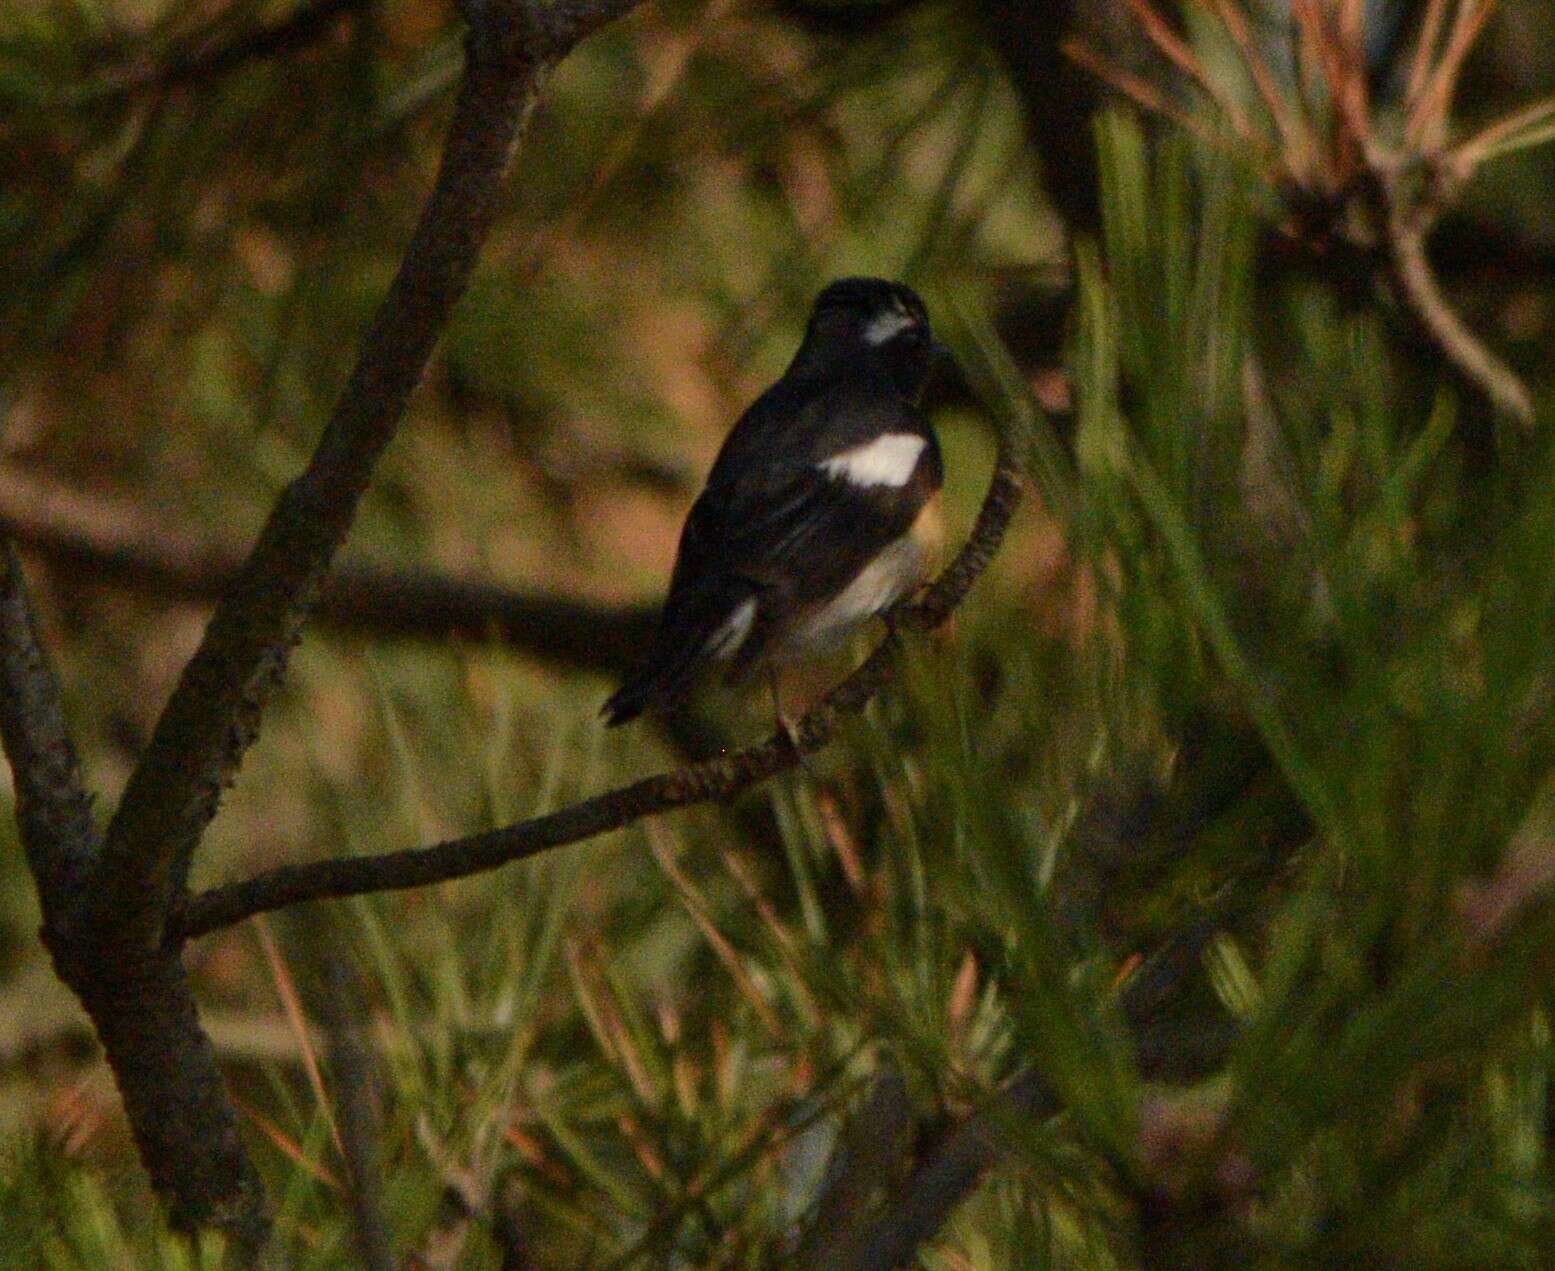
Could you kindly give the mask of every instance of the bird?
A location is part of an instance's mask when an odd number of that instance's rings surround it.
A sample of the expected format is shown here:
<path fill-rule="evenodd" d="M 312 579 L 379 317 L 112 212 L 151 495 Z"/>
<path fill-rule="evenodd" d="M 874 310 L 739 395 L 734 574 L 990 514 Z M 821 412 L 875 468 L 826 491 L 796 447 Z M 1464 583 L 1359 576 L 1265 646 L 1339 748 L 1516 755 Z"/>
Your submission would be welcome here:
<path fill-rule="evenodd" d="M 643 657 L 600 711 L 608 726 L 677 708 L 709 670 L 722 669 L 726 682 L 742 683 L 760 668 L 767 673 L 780 727 L 795 739 L 778 696 L 778 668 L 835 651 L 875 615 L 883 615 L 924 582 L 940 547 L 939 497 L 945 472 L 937 437 L 920 403 L 934 364 L 950 355 L 933 337 L 925 304 L 910 287 L 877 277 L 849 277 L 830 282 L 815 299 L 800 346 L 783 375 L 748 407 L 729 433 L 683 526 L 667 596 Z"/>

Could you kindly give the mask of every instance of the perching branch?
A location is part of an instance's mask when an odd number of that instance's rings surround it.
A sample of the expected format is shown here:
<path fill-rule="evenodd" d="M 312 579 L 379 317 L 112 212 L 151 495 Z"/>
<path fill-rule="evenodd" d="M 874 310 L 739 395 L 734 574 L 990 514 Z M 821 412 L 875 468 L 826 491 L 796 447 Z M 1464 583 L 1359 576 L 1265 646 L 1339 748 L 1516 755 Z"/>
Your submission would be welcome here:
<path fill-rule="evenodd" d="M 149 945 L 160 941 L 171 905 L 182 893 L 192 855 L 259 727 L 261 711 L 278 686 L 303 623 L 316 604 L 326 573 L 454 303 L 462 296 L 500 203 L 505 174 L 547 71 L 579 38 L 633 6 L 637 0 L 590 0 L 542 5 L 538 0 L 468 0 L 467 65 L 437 180 L 389 292 L 364 340 L 358 362 L 307 468 L 279 497 L 254 549 L 219 606 L 153 733 L 106 834 L 102 892 L 118 908 L 114 919 Z"/>
<path fill-rule="evenodd" d="M 677 808 L 729 799 L 750 787 L 792 767 L 830 741 L 842 720 L 859 712 L 890 680 L 894 638 L 888 638 L 853 672 L 797 723 L 792 740 L 783 731 L 743 751 L 653 776 L 505 828 L 425 847 L 367 857 L 343 858 L 275 868 L 243 882 L 214 888 L 193 898 L 174 924 L 174 938 L 194 937 L 262 913 L 308 901 L 409 888 L 469 876 L 622 827 L 640 819 Z M 924 630 L 943 624 L 993 558 L 1021 496 L 1023 481 L 1015 440 L 1006 435 L 1001 440 L 993 476 L 973 530 L 957 557 L 917 602 L 898 611 L 897 625 Z"/>
<path fill-rule="evenodd" d="M 13 768 L 21 830 L 45 915 L 43 937 L 59 977 L 81 999 L 117 1084 L 141 1159 L 177 1230 L 226 1232 L 235 1263 L 256 1262 L 270 1237 L 268 1201 L 243 1141 L 177 945 L 164 941 L 171 904 L 181 896 L 190 858 L 258 727 L 260 711 L 279 683 L 303 622 L 318 602 L 325 574 L 453 305 L 463 292 L 500 201 L 504 175 L 547 70 L 574 42 L 636 0 L 470 0 L 467 68 L 436 183 L 392 287 L 363 343 L 360 358 L 307 470 L 280 496 L 252 553 L 235 575 L 154 734 L 100 845 L 64 725 L 59 695 L 41 653 L 17 558 L 6 543 L 0 565 L 0 735 Z"/>
<path fill-rule="evenodd" d="M 647 606 L 617 607 L 544 593 L 519 593 L 478 580 L 347 564 L 333 570 L 324 582 L 313 621 L 347 633 L 438 640 L 494 641 L 538 658 L 585 669 L 620 670 L 632 664 L 652 629 L 653 613 Z M 131 509 L 72 491 L 45 488 L 0 470 L 0 530 L 21 546 L 69 568 L 71 578 L 90 577 L 177 600 L 216 602 L 229 590 L 242 566 L 241 554 L 222 545 L 197 543 L 165 527 L 150 526 Z"/>

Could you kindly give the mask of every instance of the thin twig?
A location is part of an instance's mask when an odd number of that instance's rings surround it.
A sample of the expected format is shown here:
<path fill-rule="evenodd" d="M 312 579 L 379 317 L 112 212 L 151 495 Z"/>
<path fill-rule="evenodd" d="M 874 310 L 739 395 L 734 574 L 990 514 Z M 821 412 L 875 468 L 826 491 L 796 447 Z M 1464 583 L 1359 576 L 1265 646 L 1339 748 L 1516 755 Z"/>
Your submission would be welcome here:
<path fill-rule="evenodd" d="M 1499 359 L 1459 317 L 1441 290 L 1426 254 L 1423 229 L 1411 218 L 1394 209 L 1387 219 L 1387 241 L 1391 276 L 1400 299 L 1463 378 L 1486 397 L 1497 410 L 1525 428 L 1532 428 L 1536 416 L 1532 398 L 1516 373 Z"/>
<path fill-rule="evenodd" d="M 507 169 L 549 68 L 577 39 L 633 5 L 637 0 L 590 0 L 544 5 L 535 0 L 468 0 L 467 66 L 437 180 L 387 296 L 364 340 L 359 359 L 306 471 L 280 495 L 248 560 L 211 619 L 200 647 L 184 671 L 108 829 L 102 864 L 118 923 L 153 945 L 160 939 L 172 902 L 182 894 L 193 853 L 258 729 L 262 710 L 279 683 L 327 571 L 455 302 L 463 293 L 499 207 Z"/>
<path fill-rule="evenodd" d="M 318 0 L 315 4 L 301 6 L 279 22 L 248 31 L 225 44 L 217 44 L 175 56 L 169 62 L 141 67 L 118 78 L 103 93 L 107 99 L 117 99 L 148 90 L 202 85 L 252 62 L 301 50 L 329 35 L 339 18 L 364 8 L 369 0 Z"/>
<path fill-rule="evenodd" d="M 512 826 L 427 847 L 367 857 L 344 858 L 276 868 L 243 882 L 211 889 L 193 898 L 173 925 L 175 938 L 188 939 L 265 912 L 308 901 L 417 887 L 482 872 L 624 826 L 642 818 L 681 807 L 727 800 L 756 784 L 789 769 L 830 741 L 844 718 L 858 713 L 890 680 L 894 640 L 888 637 L 861 665 L 797 723 L 792 736 L 780 730 L 765 741 L 734 754 L 649 777 Z M 922 630 L 939 626 L 950 615 L 995 554 L 1020 498 L 1023 481 L 1015 440 L 1004 436 L 993 476 L 973 531 L 957 557 L 918 601 L 898 614 L 898 624 Z"/>

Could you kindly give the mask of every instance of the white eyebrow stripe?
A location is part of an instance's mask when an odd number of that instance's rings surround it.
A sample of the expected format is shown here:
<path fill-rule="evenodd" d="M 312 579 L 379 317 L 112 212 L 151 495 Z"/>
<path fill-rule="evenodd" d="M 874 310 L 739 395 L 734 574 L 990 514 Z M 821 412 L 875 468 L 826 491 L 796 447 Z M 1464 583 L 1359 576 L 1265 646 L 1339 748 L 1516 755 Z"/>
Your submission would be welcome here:
<path fill-rule="evenodd" d="M 917 325 L 917 320 L 903 309 L 893 308 L 875 316 L 864 326 L 863 337 L 868 344 L 875 346 L 881 345 L 903 331 Z"/>
<path fill-rule="evenodd" d="M 907 433 L 888 433 L 834 455 L 817 465 L 827 475 L 860 487 L 879 486 L 902 487 L 909 481 L 927 444 L 927 439 L 920 435 Z"/>

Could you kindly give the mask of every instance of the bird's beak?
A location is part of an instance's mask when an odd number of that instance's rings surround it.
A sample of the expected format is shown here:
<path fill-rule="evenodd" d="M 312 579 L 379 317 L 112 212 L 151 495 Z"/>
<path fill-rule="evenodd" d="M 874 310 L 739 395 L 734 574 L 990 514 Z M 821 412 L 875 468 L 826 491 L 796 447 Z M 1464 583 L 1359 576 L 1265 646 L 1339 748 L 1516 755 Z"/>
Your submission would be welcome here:
<path fill-rule="evenodd" d="M 924 395 L 926 402 L 936 405 L 946 405 L 971 400 L 971 394 L 967 377 L 959 361 L 949 345 L 937 339 L 932 342 Z"/>
<path fill-rule="evenodd" d="M 938 339 L 934 339 L 931 344 L 931 366 L 934 371 L 941 374 L 949 372 L 953 374 L 961 372 L 960 365 L 953 351 L 949 345 Z"/>

